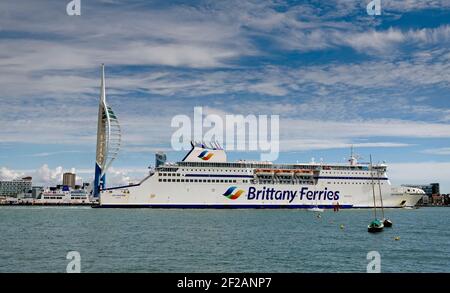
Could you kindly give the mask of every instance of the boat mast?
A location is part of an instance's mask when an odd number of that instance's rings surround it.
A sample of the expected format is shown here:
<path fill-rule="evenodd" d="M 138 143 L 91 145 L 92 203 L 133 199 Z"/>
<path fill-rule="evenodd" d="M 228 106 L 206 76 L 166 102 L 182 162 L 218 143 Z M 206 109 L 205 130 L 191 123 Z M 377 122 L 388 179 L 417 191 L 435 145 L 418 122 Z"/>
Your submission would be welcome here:
<path fill-rule="evenodd" d="M 351 150 L 350 157 L 348 161 L 350 164 L 350 166 L 356 166 L 358 163 L 358 159 L 359 159 L 357 155 L 354 152 L 354 148 L 352 144 L 351 146 Z"/>
<path fill-rule="evenodd" d="M 374 213 L 375 219 L 377 219 L 376 206 L 376 199 L 375 190 L 373 174 L 373 170 L 372 155 L 370 155 L 370 168 L 369 168 L 371 176 L 372 188 L 373 193 L 374 209 Z"/>
<path fill-rule="evenodd" d="M 380 177 L 381 176 L 378 171 L 377 169 L 378 184 L 379 190 L 380 199 L 381 203 L 382 216 L 384 220 L 385 219 L 384 210 L 384 206 L 382 196 L 381 184 Z"/>

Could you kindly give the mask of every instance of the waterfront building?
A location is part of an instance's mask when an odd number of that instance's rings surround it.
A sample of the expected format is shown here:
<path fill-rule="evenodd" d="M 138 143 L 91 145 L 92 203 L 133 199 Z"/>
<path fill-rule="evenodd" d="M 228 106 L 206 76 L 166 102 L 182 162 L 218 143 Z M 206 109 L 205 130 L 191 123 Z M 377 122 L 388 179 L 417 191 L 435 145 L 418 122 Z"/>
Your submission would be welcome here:
<path fill-rule="evenodd" d="M 63 174 L 63 185 L 72 188 L 72 189 L 75 188 L 76 176 L 76 174 L 67 172 Z"/>
<path fill-rule="evenodd" d="M 40 194 L 44 191 L 44 187 L 40 186 L 33 186 L 32 189 L 32 198 L 38 198 Z"/>
<path fill-rule="evenodd" d="M 445 194 L 443 195 L 444 197 L 444 205 L 450 205 L 450 194 Z"/>
<path fill-rule="evenodd" d="M 418 184 L 404 185 L 405 186 L 422 189 L 425 193 L 430 199 L 434 195 L 439 195 L 440 193 L 440 184 L 438 183 L 430 183 L 432 184 L 416 185 Z"/>
<path fill-rule="evenodd" d="M 11 197 L 16 197 L 20 194 L 29 192 L 32 188 L 32 178 L 30 177 L 25 177 L 21 179 L 8 180 L 4 180 L 0 181 L 0 196 Z"/>
<path fill-rule="evenodd" d="M 444 205 L 445 203 L 445 199 L 443 195 L 438 194 L 434 194 L 432 197 L 432 204 L 435 205 Z"/>

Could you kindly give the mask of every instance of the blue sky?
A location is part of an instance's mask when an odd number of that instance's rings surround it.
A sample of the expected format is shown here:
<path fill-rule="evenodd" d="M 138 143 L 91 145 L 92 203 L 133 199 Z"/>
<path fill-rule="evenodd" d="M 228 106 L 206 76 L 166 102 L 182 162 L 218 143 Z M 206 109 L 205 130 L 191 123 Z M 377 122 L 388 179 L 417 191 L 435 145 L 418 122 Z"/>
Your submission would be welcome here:
<path fill-rule="evenodd" d="M 90 181 L 94 164 L 97 109 L 99 90 L 99 64 L 106 63 L 107 96 L 123 127 L 123 149 L 109 176 L 111 184 L 126 182 L 140 177 L 153 162 L 154 150 L 165 150 L 172 161 L 180 160 L 184 154 L 170 151 L 170 138 L 174 130 L 170 125 L 172 117 L 179 114 L 193 115 L 194 106 L 203 106 L 206 113 L 280 115 L 280 162 L 311 161 L 311 157 L 328 162 L 343 162 L 352 143 L 365 161 L 371 153 L 377 161 L 386 161 L 391 168 L 390 176 L 394 184 L 442 182 L 444 192 L 450 192 L 450 2 L 433 0 L 382 1 L 382 16 L 367 16 L 366 9 L 367 1 L 129 1 L 114 0 L 82 1 L 81 16 L 66 16 L 67 1 L 55 0 L 40 1 L 6 0 L 0 4 L 0 177 L 9 178 L 32 174 L 36 183 L 51 184 L 58 182 L 63 171 L 75 170 L 82 181 Z M 258 159 L 260 154 L 232 152 L 229 156 L 230 161 L 242 158 Z"/>

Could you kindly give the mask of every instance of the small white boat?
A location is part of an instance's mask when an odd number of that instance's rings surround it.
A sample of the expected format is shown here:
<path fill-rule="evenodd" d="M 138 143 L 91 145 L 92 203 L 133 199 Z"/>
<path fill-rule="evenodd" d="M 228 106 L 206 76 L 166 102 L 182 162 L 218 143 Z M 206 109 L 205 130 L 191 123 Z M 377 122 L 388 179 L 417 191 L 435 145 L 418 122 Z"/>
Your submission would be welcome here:
<path fill-rule="evenodd" d="M 416 207 L 407 206 L 403 207 L 403 209 L 410 210 L 417 209 L 417 207 Z"/>
<path fill-rule="evenodd" d="M 390 219 L 386 219 L 384 218 L 382 222 L 383 222 L 384 227 L 392 227 L 393 223 Z"/>
<path fill-rule="evenodd" d="M 308 211 L 317 212 L 324 212 L 324 209 L 322 209 L 317 206 L 314 207 L 307 210 L 310 210 Z"/>

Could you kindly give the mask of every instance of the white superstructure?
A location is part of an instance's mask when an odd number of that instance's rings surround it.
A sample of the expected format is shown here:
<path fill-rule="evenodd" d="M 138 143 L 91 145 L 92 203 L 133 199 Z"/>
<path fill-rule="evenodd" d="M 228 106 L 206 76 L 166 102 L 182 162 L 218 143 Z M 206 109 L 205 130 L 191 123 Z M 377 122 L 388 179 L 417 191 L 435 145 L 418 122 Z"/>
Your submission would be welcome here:
<path fill-rule="evenodd" d="M 66 204 L 70 205 L 83 204 L 90 204 L 89 195 L 85 190 L 44 190 L 37 199 L 33 200 L 33 203 L 38 204 Z"/>
<path fill-rule="evenodd" d="M 273 164 L 269 162 L 251 162 L 247 161 L 227 162 L 225 151 L 219 147 L 193 143 L 192 149 L 181 162 L 164 164 L 158 167 L 139 183 L 133 185 L 102 189 L 100 199 L 100 207 L 141 207 L 164 208 L 310 208 L 318 206 L 320 208 L 362 208 L 373 207 L 374 203 L 373 197 L 375 192 L 376 206 L 380 206 L 382 197 L 384 207 L 407 207 L 414 206 L 424 194 L 422 190 L 414 188 L 392 188 L 388 178 L 386 165 L 359 164 L 353 156 L 347 164 L 329 164 L 317 163 L 295 164 Z"/>
<path fill-rule="evenodd" d="M 36 198 L 30 197 L 26 197 L 8 198 L 0 199 L 0 204 L 9 205 L 91 205 L 93 202 L 89 199 L 89 194 L 86 190 L 82 189 L 78 190 L 63 190 L 59 189 L 55 190 L 46 189 L 39 193 Z"/>

